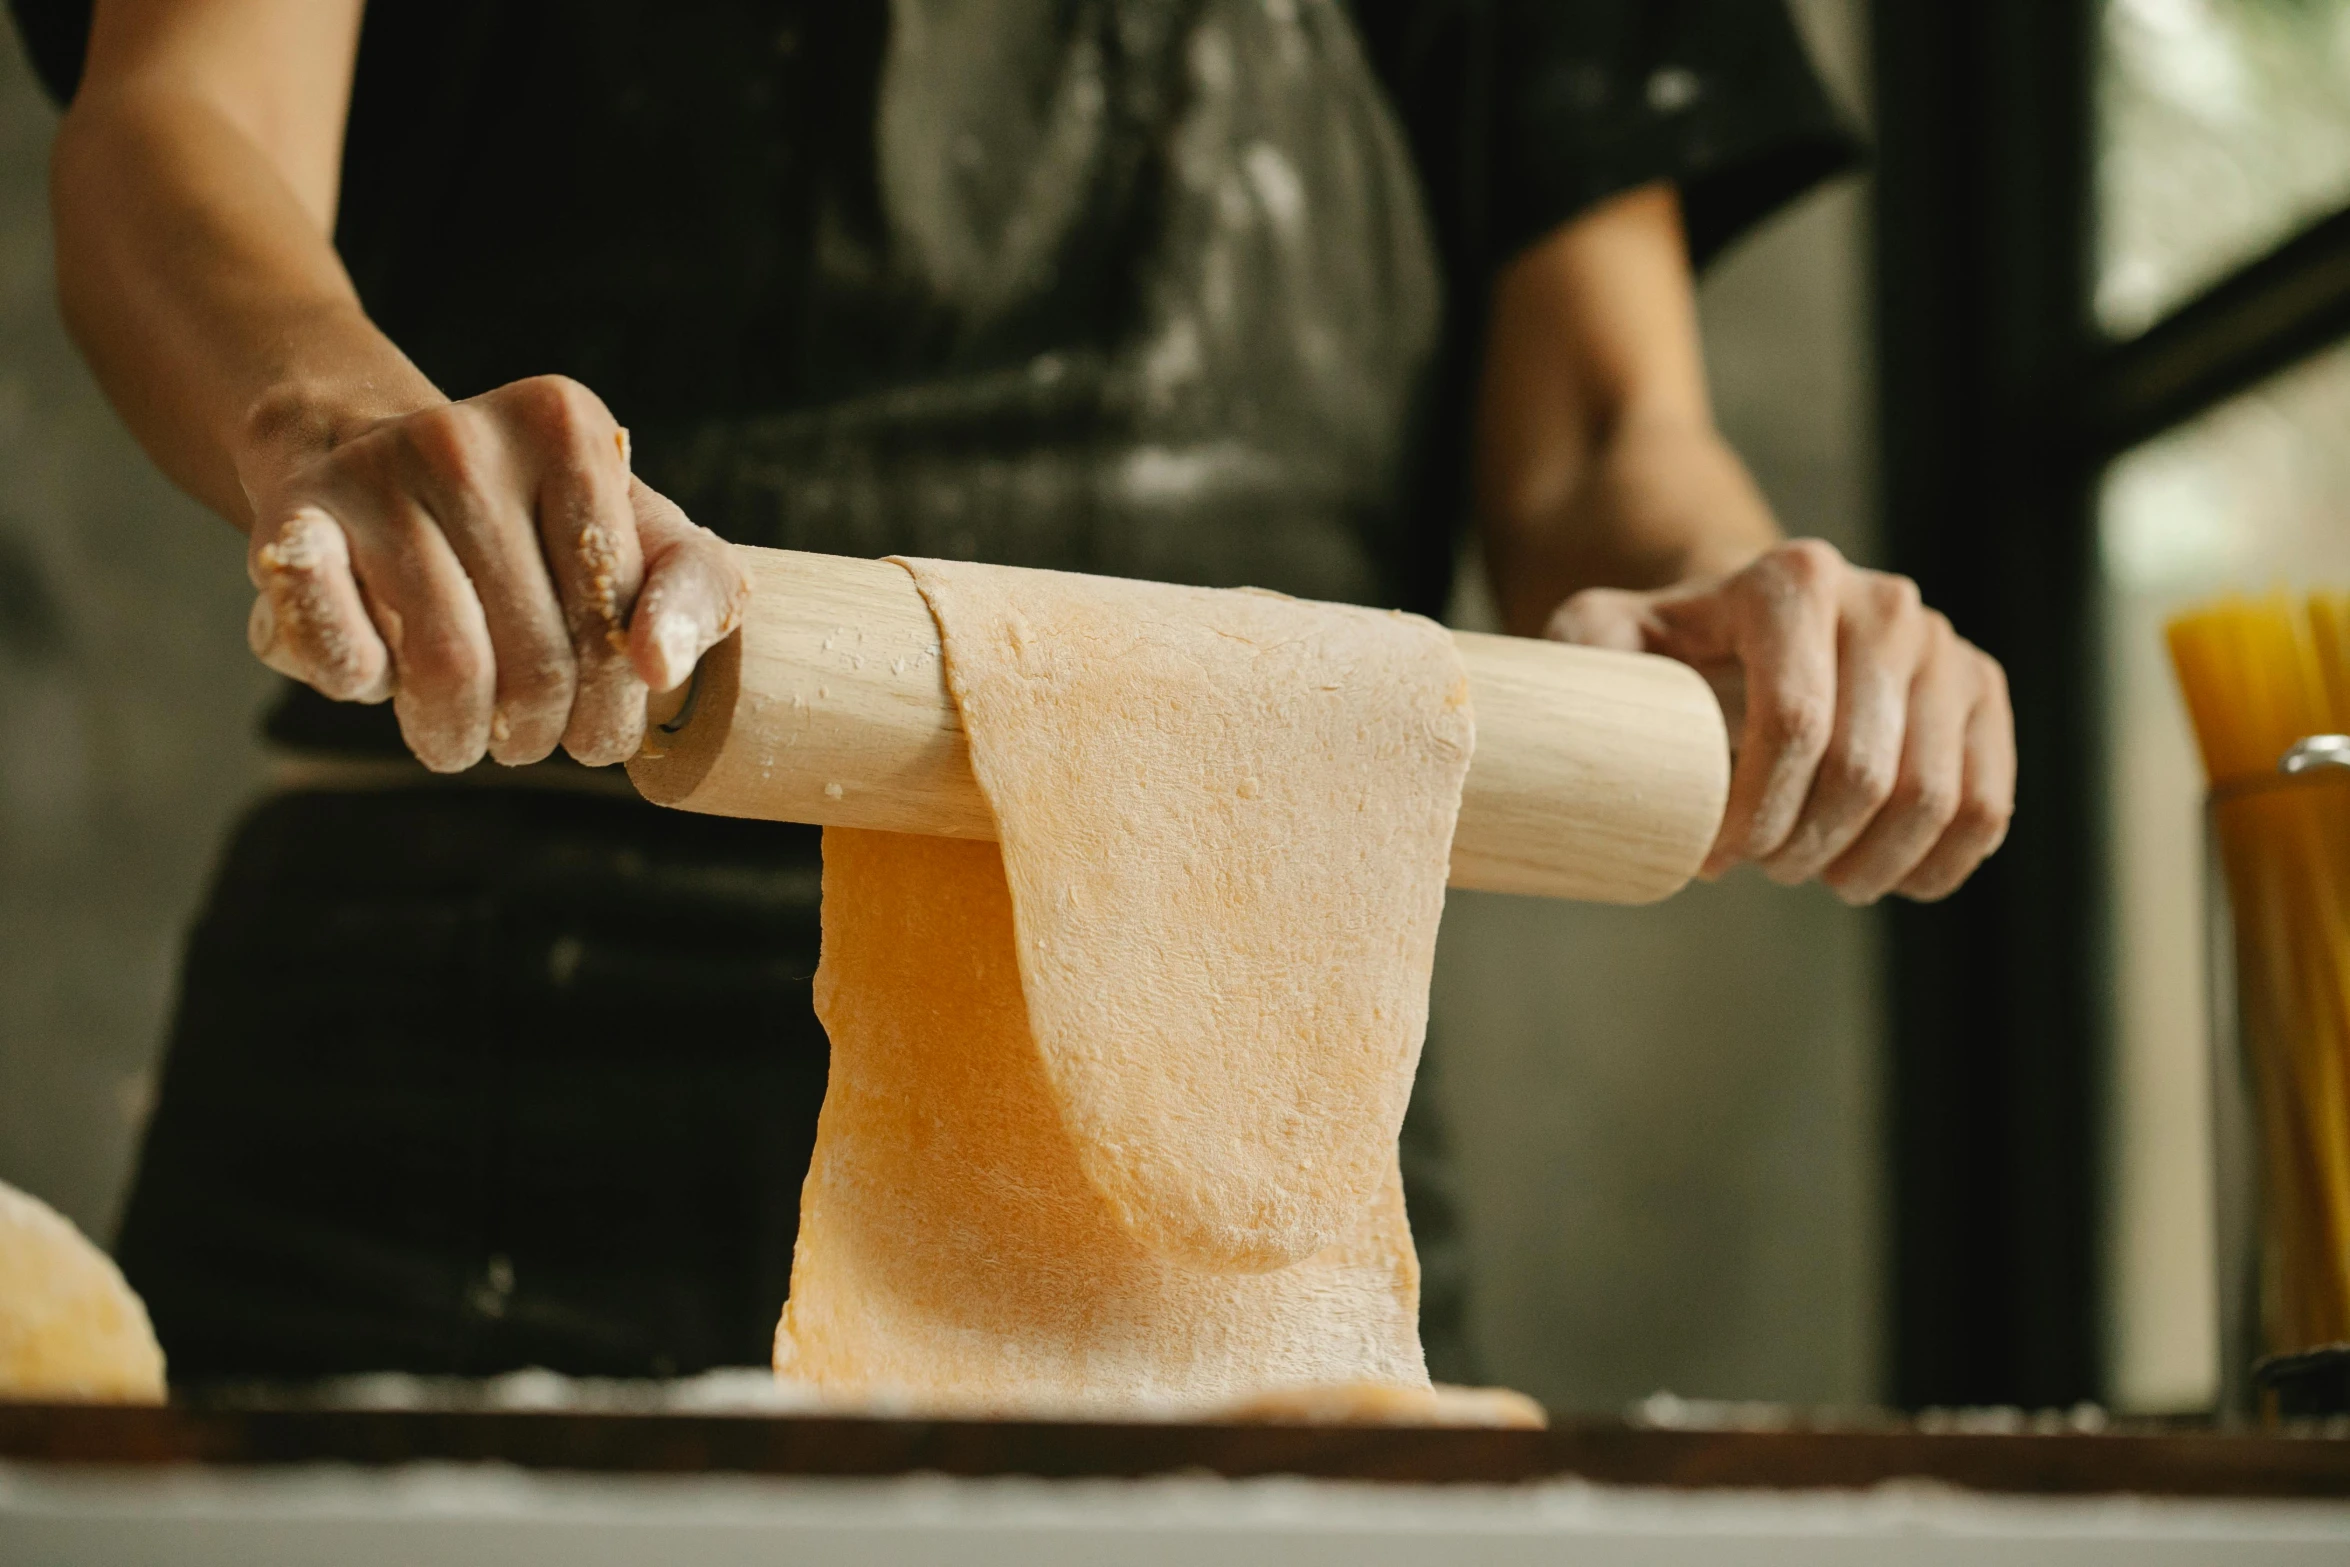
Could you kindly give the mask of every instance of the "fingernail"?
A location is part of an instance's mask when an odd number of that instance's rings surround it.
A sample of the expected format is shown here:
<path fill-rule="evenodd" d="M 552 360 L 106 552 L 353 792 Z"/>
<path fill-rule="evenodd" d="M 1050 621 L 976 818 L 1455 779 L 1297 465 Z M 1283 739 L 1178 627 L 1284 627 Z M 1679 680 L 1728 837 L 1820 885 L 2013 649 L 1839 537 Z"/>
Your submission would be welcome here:
<path fill-rule="evenodd" d="M 654 640 L 662 663 L 664 689 L 671 688 L 688 677 L 694 666 L 697 640 L 696 628 L 687 616 L 677 613 L 662 615 L 656 624 Z"/>
<path fill-rule="evenodd" d="M 273 606 L 265 594 L 255 599 L 248 621 L 248 645 L 254 654 L 265 659 L 276 641 L 276 620 Z"/>

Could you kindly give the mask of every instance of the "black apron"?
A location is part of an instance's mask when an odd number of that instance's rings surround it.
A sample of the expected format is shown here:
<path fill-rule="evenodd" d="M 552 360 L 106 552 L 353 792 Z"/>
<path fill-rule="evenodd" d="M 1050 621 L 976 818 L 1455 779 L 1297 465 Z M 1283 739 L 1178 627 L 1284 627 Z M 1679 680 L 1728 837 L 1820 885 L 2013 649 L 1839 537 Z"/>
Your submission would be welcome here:
<path fill-rule="evenodd" d="M 241 824 L 191 942 L 161 1090 L 118 1249 L 126 1274 L 147 1301 L 176 1380 L 394 1370 L 475 1374 L 540 1365 L 578 1374 L 659 1375 L 761 1360 L 785 1290 L 828 1047 L 809 1003 L 818 942 L 816 830 L 661 812 L 637 802 L 507 790 L 426 787 L 404 791 L 289 794 L 265 802 Z"/>

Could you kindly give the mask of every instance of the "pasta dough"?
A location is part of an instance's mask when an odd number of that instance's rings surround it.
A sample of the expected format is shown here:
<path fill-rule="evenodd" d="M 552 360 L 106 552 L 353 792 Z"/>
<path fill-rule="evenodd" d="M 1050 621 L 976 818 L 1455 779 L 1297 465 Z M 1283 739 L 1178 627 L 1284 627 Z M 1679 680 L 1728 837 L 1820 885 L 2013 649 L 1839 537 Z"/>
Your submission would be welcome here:
<path fill-rule="evenodd" d="M 1318 1385 L 1264 1393 L 1216 1412 L 1213 1418 L 1238 1423 L 1289 1424 L 1407 1425 L 1538 1428 L 1547 1424 L 1543 1409 L 1527 1396 L 1505 1388 L 1474 1388 L 1439 1385 L 1427 1388 L 1398 1387 L 1372 1383 Z"/>
<path fill-rule="evenodd" d="M 1427 1389 L 1416 1326 L 1417 1278 L 1394 1149 L 1420 1046 L 1452 828 L 1473 739 L 1465 682 L 1448 635 L 1424 619 L 1282 598 L 945 562 L 905 561 L 939 621 L 949 678 L 999 845 L 828 829 L 817 1005 L 834 1050 L 777 1358 L 778 1371 L 836 1392 L 969 1410 L 1194 1410 L 1322 1383 Z"/>
<path fill-rule="evenodd" d="M 110 1258 L 87 1240 L 62 1215 L 21 1191 L 0 1183 L 0 1399 L 160 1402 L 164 1395 L 164 1361 L 145 1310 Z"/>

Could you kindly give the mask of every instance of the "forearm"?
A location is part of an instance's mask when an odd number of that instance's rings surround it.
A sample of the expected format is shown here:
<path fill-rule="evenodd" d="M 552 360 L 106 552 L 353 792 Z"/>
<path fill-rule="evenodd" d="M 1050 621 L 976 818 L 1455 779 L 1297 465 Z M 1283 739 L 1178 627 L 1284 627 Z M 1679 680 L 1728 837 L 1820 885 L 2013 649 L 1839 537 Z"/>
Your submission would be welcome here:
<path fill-rule="evenodd" d="M 200 94 L 136 78 L 83 93 L 61 124 L 53 158 L 60 302 L 69 327 L 115 406 L 147 451 L 176 482 L 241 528 L 251 526 L 245 483 L 255 464 L 288 461 L 371 421 L 443 401 L 438 391 L 366 318 L 317 212 L 289 186 L 251 136 Z"/>
<path fill-rule="evenodd" d="M 1518 634 L 1536 634 L 1561 601 L 1588 587 L 1646 588 L 1735 568 L 1779 539 L 1778 527 L 1742 464 L 1715 430 L 1706 391 L 1676 196 L 1661 185 L 1621 196 L 1528 249 L 1497 277 L 1478 414 L 1475 501 L 1482 542 L 1505 623 Z"/>
<path fill-rule="evenodd" d="M 1484 550 L 1505 624 L 1514 635 L 1539 635 L 1554 609 L 1578 592 L 1595 587 L 1646 589 L 1734 571 L 1781 539 L 1777 524 L 1738 456 L 1709 425 L 1619 423 L 1591 433 L 1578 447 L 1567 494 L 1552 505 L 1518 512 L 1493 507 L 1482 512 Z"/>

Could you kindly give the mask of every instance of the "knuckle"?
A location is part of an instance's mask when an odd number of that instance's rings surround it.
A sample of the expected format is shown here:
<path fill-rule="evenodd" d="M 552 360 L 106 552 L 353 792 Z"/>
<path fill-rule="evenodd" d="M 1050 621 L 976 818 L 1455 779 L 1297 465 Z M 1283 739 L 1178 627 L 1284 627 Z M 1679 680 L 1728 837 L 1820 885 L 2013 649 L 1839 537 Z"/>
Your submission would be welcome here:
<path fill-rule="evenodd" d="M 613 420 L 599 397 L 583 384 L 564 375 L 542 375 L 514 383 L 506 392 L 519 414 L 542 436 L 571 444 L 582 444 L 591 440 L 608 441 Z"/>
<path fill-rule="evenodd" d="M 1770 619 L 1815 612 L 1834 606 L 1846 567 L 1840 554 L 1824 541 L 1804 539 L 1781 545 L 1762 557 L 1729 584 L 1729 593 L 1748 614 Z"/>
<path fill-rule="evenodd" d="M 1975 648 L 1974 655 L 1979 662 L 1987 689 L 1996 698 L 2003 710 L 2009 707 L 2011 702 L 2008 679 L 2003 666 L 1997 659 Z"/>
<path fill-rule="evenodd" d="M 1930 608 L 1921 608 L 1924 656 L 1928 661 L 1940 664 L 1950 659 L 1953 654 L 1961 653 L 1965 646 L 1945 614 Z"/>
<path fill-rule="evenodd" d="M 1773 552 L 1770 558 L 1781 575 L 1790 583 L 1804 590 L 1815 590 L 1826 585 L 1846 569 L 1844 558 L 1833 545 L 1815 537 L 1791 541 Z"/>
<path fill-rule="evenodd" d="M 1891 760 L 1875 752 L 1863 752 L 1845 748 L 1834 751 L 1824 760 L 1822 769 L 1828 783 L 1836 792 L 1874 807 L 1882 806 L 1892 797 L 1897 783 L 1896 770 Z"/>
<path fill-rule="evenodd" d="M 1765 738 L 1783 749 L 1801 752 L 1824 751 L 1832 729 L 1833 716 L 1826 698 L 1781 691 L 1765 699 L 1757 709 Z"/>
<path fill-rule="evenodd" d="M 1954 825 L 1972 840 L 1995 844 L 2003 840 L 2012 820 L 2012 801 L 1970 791 L 1957 805 L 1954 812 Z"/>
<path fill-rule="evenodd" d="M 1906 621 L 1919 615 L 1923 608 L 1922 596 L 1915 582 L 1906 576 L 1887 573 L 1871 573 L 1868 578 L 1868 593 L 1873 609 L 1888 622 Z"/>
<path fill-rule="evenodd" d="M 471 411 L 455 407 L 433 410 L 402 423 L 400 441 L 409 462 L 443 490 L 472 495 L 487 487 L 491 457 L 489 440 Z"/>
<path fill-rule="evenodd" d="M 1947 781 L 1910 774 L 1898 779 L 1887 802 L 1905 815 L 1940 828 L 1946 828 L 1956 820 L 1962 803 L 1960 791 Z"/>

